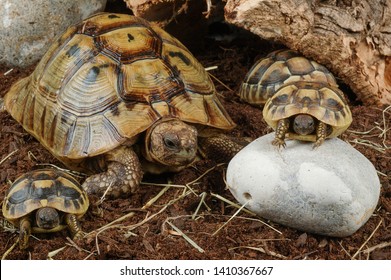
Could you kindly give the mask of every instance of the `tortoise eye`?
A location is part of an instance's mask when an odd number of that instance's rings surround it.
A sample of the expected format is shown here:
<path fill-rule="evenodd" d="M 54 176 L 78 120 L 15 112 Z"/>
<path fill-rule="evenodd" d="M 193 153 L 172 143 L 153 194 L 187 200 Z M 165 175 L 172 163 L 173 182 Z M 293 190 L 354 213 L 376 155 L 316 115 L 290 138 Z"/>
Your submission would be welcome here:
<path fill-rule="evenodd" d="M 177 149 L 179 145 L 179 140 L 175 137 L 171 135 L 167 135 L 169 136 L 165 136 L 163 139 L 165 146 L 170 149 Z"/>

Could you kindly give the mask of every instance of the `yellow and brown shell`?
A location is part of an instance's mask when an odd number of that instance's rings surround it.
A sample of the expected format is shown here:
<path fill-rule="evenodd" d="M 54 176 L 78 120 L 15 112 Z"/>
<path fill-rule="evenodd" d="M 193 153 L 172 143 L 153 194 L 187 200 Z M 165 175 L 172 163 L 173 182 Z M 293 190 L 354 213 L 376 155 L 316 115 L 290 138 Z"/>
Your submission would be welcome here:
<path fill-rule="evenodd" d="M 312 60 L 306 58 L 295 51 L 291 50 L 278 50 L 271 53 L 265 57 L 259 60 L 254 64 L 245 77 L 239 91 L 240 98 L 247 103 L 254 105 L 264 105 L 269 98 L 273 96 L 276 91 L 281 87 L 290 83 L 300 81 L 313 81 L 326 83 L 334 87 L 338 87 L 337 83 L 333 75 L 323 66 Z"/>
<path fill-rule="evenodd" d="M 234 125 L 218 98 L 213 83 L 204 68 L 180 42 L 158 27 L 140 18 L 124 14 L 102 13 L 91 17 L 70 28 L 60 37 L 53 44 L 30 76 L 17 82 L 5 96 L 5 107 L 16 120 L 57 158 L 68 161 L 90 157 L 106 153 L 149 128 L 153 123 L 162 118 L 177 118 L 183 121 L 223 129 L 232 129 Z"/>
<path fill-rule="evenodd" d="M 263 109 L 263 116 L 266 122 L 275 130 L 279 120 L 291 117 L 300 114 L 307 114 L 328 125 L 331 129 L 327 137 L 329 138 L 337 136 L 344 132 L 350 125 L 352 121 L 352 117 L 351 112 L 342 91 L 337 88 L 329 86 L 328 84 L 315 82 L 306 82 L 300 81 L 282 87 L 268 100 Z M 316 141 L 316 135 L 297 135 L 290 131 L 288 137 L 294 139 L 309 141 Z"/>
<path fill-rule="evenodd" d="M 77 180 L 65 172 L 59 170 L 47 169 L 39 169 L 24 174 L 16 179 L 7 192 L 4 200 L 2 210 L 4 218 L 14 222 L 40 208 L 45 207 L 52 207 L 62 212 L 74 214 L 80 218 L 87 210 L 89 206 L 88 196 L 81 187 Z"/>

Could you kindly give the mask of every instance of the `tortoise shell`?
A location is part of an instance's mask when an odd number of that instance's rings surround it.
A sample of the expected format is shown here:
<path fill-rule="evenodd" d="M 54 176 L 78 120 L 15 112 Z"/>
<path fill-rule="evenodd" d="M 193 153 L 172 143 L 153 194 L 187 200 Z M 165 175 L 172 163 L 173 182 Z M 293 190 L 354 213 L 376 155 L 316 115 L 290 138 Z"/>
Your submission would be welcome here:
<path fill-rule="evenodd" d="M 307 114 L 328 125 L 331 129 L 327 137 L 329 138 L 337 136 L 344 132 L 348 128 L 352 121 L 352 117 L 351 112 L 342 91 L 325 83 L 300 81 L 295 83 L 289 84 L 280 88 L 266 103 L 263 109 L 263 116 L 268 125 L 276 129 L 279 120 L 291 117 L 300 114 Z M 289 138 L 310 141 L 316 141 L 316 135 L 296 135 L 290 131 Z"/>
<path fill-rule="evenodd" d="M 298 81 L 315 81 L 329 84 L 334 87 L 338 87 L 337 83 L 333 75 L 323 66 L 312 60 L 305 58 L 297 52 L 292 50 L 278 50 L 271 53 L 264 58 L 257 61 L 252 67 L 246 75 L 239 91 L 240 98 L 250 104 L 255 105 L 263 105 L 281 86 Z"/>
<path fill-rule="evenodd" d="M 71 160 L 95 156 L 112 150 L 131 138 L 146 130 L 156 121 L 162 118 L 178 118 L 186 122 L 230 130 L 234 125 L 218 98 L 213 83 L 205 70 L 184 45 L 157 26 L 137 17 L 123 14 L 102 13 L 91 17 L 70 28 L 53 43 L 32 74 L 16 83 L 5 96 L 5 107 L 16 120 L 57 158 Z"/>
<path fill-rule="evenodd" d="M 8 220 L 15 221 L 22 217 L 27 215 L 36 210 L 43 207 L 52 207 L 62 212 L 74 214 L 80 218 L 87 210 L 89 205 L 89 201 L 87 195 L 76 180 L 67 173 L 59 170 L 45 169 L 39 169 L 24 174 L 16 179 L 7 192 L 2 206 L 3 216 Z"/>

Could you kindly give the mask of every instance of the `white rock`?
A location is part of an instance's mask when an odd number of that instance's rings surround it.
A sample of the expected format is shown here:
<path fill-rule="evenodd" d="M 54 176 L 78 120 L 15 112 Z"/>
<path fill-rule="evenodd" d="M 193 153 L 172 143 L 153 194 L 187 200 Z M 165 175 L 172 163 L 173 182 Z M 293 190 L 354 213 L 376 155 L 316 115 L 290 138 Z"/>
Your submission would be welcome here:
<path fill-rule="evenodd" d="M 27 1 L 15 0 L 6 0 L 1 2 L 0 15 L 0 63 L 11 67 L 15 66 L 26 67 L 36 62 L 40 59 L 54 39 L 63 32 L 70 26 L 95 13 L 104 10 L 107 0 L 82 0 L 74 1 L 52 0 L 31 0 Z"/>
<path fill-rule="evenodd" d="M 380 193 L 380 183 L 375 169 L 371 162 L 350 145 L 337 138 L 327 140 L 317 149 L 312 149 L 313 143 L 287 140 L 287 148 L 280 150 L 270 144 L 274 137 L 274 133 L 263 136 L 251 143 L 237 154 L 229 164 L 227 172 L 227 181 L 230 191 L 239 202 L 262 217 L 281 224 L 305 231 L 324 235 L 340 237 L 351 235 L 361 227 L 370 217 L 377 205 Z"/>

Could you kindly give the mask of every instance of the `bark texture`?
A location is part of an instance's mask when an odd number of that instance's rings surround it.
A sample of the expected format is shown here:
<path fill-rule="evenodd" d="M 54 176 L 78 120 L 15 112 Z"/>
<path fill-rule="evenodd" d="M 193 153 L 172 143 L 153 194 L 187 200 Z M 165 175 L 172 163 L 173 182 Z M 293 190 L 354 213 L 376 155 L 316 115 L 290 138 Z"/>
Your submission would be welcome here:
<path fill-rule="evenodd" d="M 281 43 L 292 49 L 296 50 L 324 65 L 353 90 L 359 99 L 366 105 L 372 105 L 391 104 L 391 0 L 249 0 L 228 0 L 225 9 L 225 17 L 228 22 L 244 28 L 263 38 Z"/>
<path fill-rule="evenodd" d="M 133 14 L 155 23 L 176 37 L 192 50 L 202 47 L 203 40 L 202 39 L 207 31 L 207 21 L 212 12 L 215 11 L 215 6 L 211 0 L 124 0 L 128 8 L 132 10 Z"/>

